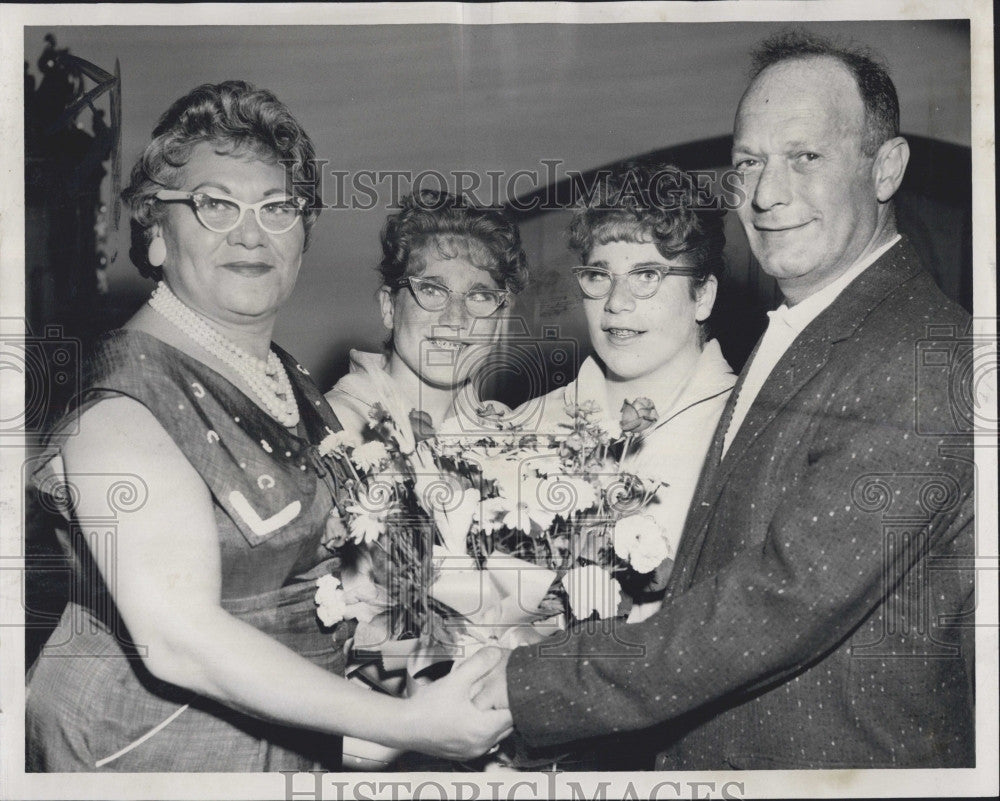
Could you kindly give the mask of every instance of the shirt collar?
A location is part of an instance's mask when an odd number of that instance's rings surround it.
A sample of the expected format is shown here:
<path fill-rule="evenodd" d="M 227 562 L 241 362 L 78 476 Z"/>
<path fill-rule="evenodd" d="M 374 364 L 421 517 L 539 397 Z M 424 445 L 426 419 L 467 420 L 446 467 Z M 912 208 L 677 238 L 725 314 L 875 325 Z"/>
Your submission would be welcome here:
<path fill-rule="evenodd" d="M 664 408 L 663 398 L 651 398 L 661 420 L 669 417 L 676 409 L 681 409 L 698 400 L 712 396 L 735 385 L 736 376 L 724 357 L 718 340 L 712 339 L 705 343 L 685 388 L 674 401 L 669 409 Z M 576 379 L 566 386 L 563 391 L 564 405 L 570 405 L 591 402 L 600 408 L 603 427 L 614 435 L 620 428 L 620 408 L 611 408 L 608 398 L 607 388 L 608 384 L 603 370 L 594 356 L 588 356 L 581 366 Z"/>
<path fill-rule="evenodd" d="M 796 334 L 800 332 L 831 304 L 849 284 L 901 239 L 901 235 L 897 233 L 891 240 L 857 262 L 834 281 L 790 308 L 785 302 L 777 309 L 768 313 L 771 322 L 782 322 Z"/>

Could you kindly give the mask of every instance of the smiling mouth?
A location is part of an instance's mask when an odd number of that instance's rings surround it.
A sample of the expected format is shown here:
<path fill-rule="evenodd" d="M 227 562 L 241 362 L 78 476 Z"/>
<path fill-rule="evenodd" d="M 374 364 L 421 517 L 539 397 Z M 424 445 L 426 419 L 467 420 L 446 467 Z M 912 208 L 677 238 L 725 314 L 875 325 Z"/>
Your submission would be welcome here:
<path fill-rule="evenodd" d="M 230 271 L 246 277 L 257 277 L 262 276 L 268 273 L 273 269 L 272 265 L 261 262 L 241 262 L 224 263 L 222 267 Z"/>
<path fill-rule="evenodd" d="M 460 341 L 436 338 L 428 338 L 428 343 L 437 349 L 455 351 L 460 350 L 466 346 L 466 343 Z"/>
<path fill-rule="evenodd" d="M 800 224 L 781 226 L 763 226 L 755 224 L 754 227 L 758 232 L 768 234 L 779 234 L 785 232 L 799 230 L 807 225 L 812 221 L 808 221 Z"/>
<path fill-rule="evenodd" d="M 641 336 L 645 332 L 640 330 L 620 327 L 609 327 L 603 329 L 607 335 L 612 341 L 624 343 L 629 342 Z"/>

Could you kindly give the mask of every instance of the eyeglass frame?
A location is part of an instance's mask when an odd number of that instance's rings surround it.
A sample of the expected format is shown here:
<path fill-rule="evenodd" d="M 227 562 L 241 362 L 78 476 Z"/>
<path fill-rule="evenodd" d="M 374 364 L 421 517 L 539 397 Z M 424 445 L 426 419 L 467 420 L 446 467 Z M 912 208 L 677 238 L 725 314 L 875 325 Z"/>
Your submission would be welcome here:
<path fill-rule="evenodd" d="M 206 229 L 218 234 L 227 234 L 239 227 L 243 221 L 247 211 L 252 210 L 258 225 L 266 232 L 275 235 L 281 235 L 291 230 L 304 215 L 308 200 L 300 196 L 271 196 L 255 203 L 246 203 L 223 193 L 211 193 L 203 191 L 192 191 L 161 189 L 152 196 L 161 202 L 187 202 L 192 205 L 196 218 Z M 239 214 L 232 226 L 222 229 L 212 227 L 204 220 L 199 212 L 198 196 L 215 200 L 221 200 L 232 203 L 239 208 Z M 288 227 L 277 231 L 267 228 L 261 221 L 260 212 L 266 205 L 293 201 L 298 208 L 296 216 Z"/>
<path fill-rule="evenodd" d="M 570 268 L 576 278 L 581 291 L 587 298 L 599 300 L 609 297 L 614 291 L 615 283 L 620 279 L 625 279 L 625 283 L 632 297 L 638 300 L 642 300 L 652 298 L 658 293 L 664 278 L 670 275 L 686 277 L 696 277 L 702 274 L 703 270 L 693 267 L 650 264 L 635 267 L 622 274 L 616 274 L 604 267 L 584 265 Z M 580 275 L 585 271 L 596 272 L 607 275 L 611 280 L 608 291 L 601 295 L 594 295 L 587 292 L 580 282 Z M 653 291 L 646 295 L 637 294 L 630 285 L 629 278 L 634 274 L 648 271 L 658 272 L 659 278 Z"/>
<path fill-rule="evenodd" d="M 394 288 L 408 288 L 415 301 L 422 310 L 433 312 L 445 311 L 452 297 L 458 296 L 463 298 L 463 306 L 470 315 L 478 319 L 485 319 L 492 316 L 508 305 L 512 291 L 505 289 L 474 289 L 464 292 L 459 292 L 431 279 L 414 276 L 408 276 L 398 280 L 392 284 Z M 413 285 L 414 280 L 417 284 L 424 283 L 438 287 L 448 293 L 444 304 L 438 309 L 429 309 L 422 304 Z M 472 312 L 468 305 L 468 295 L 475 292 L 487 292 L 502 296 L 498 305 L 493 311 L 485 315 L 478 315 Z"/>

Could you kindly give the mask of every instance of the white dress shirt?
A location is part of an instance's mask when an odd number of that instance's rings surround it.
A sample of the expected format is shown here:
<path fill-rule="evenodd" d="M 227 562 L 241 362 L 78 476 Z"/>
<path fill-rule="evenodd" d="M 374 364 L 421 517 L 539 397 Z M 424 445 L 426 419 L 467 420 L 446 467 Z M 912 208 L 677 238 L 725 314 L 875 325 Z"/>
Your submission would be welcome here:
<path fill-rule="evenodd" d="M 887 243 L 856 263 L 833 282 L 791 307 L 784 302 L 778 309 L 768 312 L 769 323 L 745 375 L 724 440 L 722 455 L 724 456 L 745 418 L 748 411 L 763 385 L 778 362 L 804 328 L 829 306 L 849 284 L 901 239 L 898 234 Z"/>

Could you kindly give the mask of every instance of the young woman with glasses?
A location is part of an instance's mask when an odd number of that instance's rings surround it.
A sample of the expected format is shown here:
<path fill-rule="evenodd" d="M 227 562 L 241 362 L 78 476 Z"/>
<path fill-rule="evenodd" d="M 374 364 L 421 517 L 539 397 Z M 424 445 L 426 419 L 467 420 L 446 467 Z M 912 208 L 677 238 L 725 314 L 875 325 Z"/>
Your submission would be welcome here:
<path fill-rule="evenodd" d="M 364 432 L 371 407 L 376 401 L 390 412 L 399 425 L 406 425 L 413 409 L 427 414 L 437 433 L 480 431 L 485 421 L 504 410 L 498 402 L 481 403 L 472 380 L 502 333 L 503 320 L 527 280 L 526 260 L 517 227 L 496 210 L 482 208 L 450 194 L 427 190 L 406 197 L 400 211 L 389 216 L 381 236 L 383 257 L 379 266 L 382 282 L 378 295 L 382 321 L 390 333 L 383 353 L 350 352 L 350 370 L 326 396 L 346 429 Z"/>
<path fill-rule="evenodd" d="M 513 416 L 539 419 L 542 433 L 557 433 L 567 420 L 566 406 L 591 402 L 601 409 L 606 431 L 617 433 L 623 402 L 644 398 L 653 402 L 657 420 L 630 445 L 624 468 L 642 477 L 665 482 L 647 511 L 676 552 L 692 497 L 713 434 L 736 379 L 715 340 L 707 337 L 706 325 L 715 301 L 724 243 L 723 212 L 712 207 L 687 174 L 671 165 L 629 164 L 607 175 L 591 199 L 573 211 L 569 247 L 582 261 L 573 271 L 579 285 L 593 355 L 585 360 L 574 382 L 524 406 Z M 655 593 L 632 609 L 629 622 L 636 622 L 652 614 L 660 605 Z M 662 593 L 672 560 L 660 565 L 654 585 Z"/>

